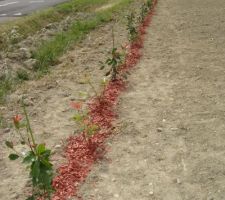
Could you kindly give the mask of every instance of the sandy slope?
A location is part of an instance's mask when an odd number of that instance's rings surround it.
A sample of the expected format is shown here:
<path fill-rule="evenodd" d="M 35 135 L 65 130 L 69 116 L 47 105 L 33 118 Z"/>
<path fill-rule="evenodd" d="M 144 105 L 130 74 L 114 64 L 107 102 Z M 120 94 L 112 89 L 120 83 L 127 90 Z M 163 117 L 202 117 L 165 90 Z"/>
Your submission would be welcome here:
<path fill-rule="evenodd" d="M 85 200 L 152 200 L 225 200 L 225 194 L 225 67 L 225 34 L 225 19 L 224 0 L 158 0 L 157 14 L 154 18 L 146 38 L 143 58 L 129 79 L 130 83 L 129 89 L 122 97 L 119 112 L 122 132 L 109 142 L 110 149 L 107 160 L 96 165 L 87 182 L 81 189 Z"/>

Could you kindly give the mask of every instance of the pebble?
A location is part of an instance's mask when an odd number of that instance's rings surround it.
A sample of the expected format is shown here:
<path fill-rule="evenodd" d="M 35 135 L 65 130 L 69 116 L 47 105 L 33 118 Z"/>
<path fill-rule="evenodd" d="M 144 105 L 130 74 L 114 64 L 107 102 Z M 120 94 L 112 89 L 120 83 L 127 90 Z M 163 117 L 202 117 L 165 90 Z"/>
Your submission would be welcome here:
<path fill-rule="evenodd" d="M 114 194 L 115 199 L 116 198 L 119 198 L 119 194 Z"/>
<path fill-rule="evenodd" d="M 157 128 L 157 132 L 162 132 L 162 128 Z"/>
<path fill-rule="evenodd" d="M 182 183 L 180 179 L 178 177 L 176 180 L 177 184 L 181 184 Z"/>
<path fill-rule="evenodd" d="M 57 146 L 56 144 L 54 148 L 57 149 L 61 148 L 62 146 L 58 144 Z"/>

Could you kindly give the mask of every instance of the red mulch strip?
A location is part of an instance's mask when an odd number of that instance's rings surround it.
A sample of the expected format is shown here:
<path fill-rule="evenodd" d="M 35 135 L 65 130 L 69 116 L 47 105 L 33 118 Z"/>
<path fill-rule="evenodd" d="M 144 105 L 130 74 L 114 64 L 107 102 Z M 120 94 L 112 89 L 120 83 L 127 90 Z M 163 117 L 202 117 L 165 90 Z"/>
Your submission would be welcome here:
<path fill-rule="evenodd" d="M 121 79 L 119 80 L 111 81 L 105 89 L 102 95 L 102 99 L 93 99 L 89 104 L 89 113 L 91 117 L 93 123 L 100 127 L 100 131 L 88 140 L 87 142 L 85 138 L 84 133 L 68 138 L 68 142 L 67 146 L 65 150 L 65 156 L 67 160 L 67 163 L 59 167 L 58 171 L 58 175 L 54 178 L 53 182 L 53 186 L 55 190 L 54 197 L 53 195 L 52 200 L 65 200 L 72 196 L 76 196 L 81 199 L 78 195 L 78 189 L 82 182 L 84 182 L 96 160 L 102 158 L 105 152 L 105 148 L 104 144 L 105 140 L 109 137 L 112 132 L 111 129 L 113 128 L 112 123 L 116 117 L 114 109 L 120 94 L 125 88 L 125 82 Z M 151 21 L 157 0 L 154 0 L 153 7 L 149 14 L 146 18 L 144 22 L 139 28 L 139 35 L 138 40 L 134 42 L 130 45 L 129 52 L 126 57 L 125 63 L 121 69 L 121 72 L 124 72 L 135 66 L 141 58 L 141 50 L 143 46 L 144 42 L 144 35 Z"/>

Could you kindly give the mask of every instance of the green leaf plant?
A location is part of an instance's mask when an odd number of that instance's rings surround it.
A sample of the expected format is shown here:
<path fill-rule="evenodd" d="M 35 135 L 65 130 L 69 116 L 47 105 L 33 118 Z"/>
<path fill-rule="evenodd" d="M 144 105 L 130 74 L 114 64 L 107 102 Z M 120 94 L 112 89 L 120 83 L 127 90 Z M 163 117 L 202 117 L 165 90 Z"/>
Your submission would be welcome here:
<path fill-rule="evenodd" d="M 107 66 L 111 67 L 110 68 L 105 75 L 107 78 L 107 76 L 111 76 L 111 80 L 114 81 L 116 80 L 119 73 L 119 71 L 118 73 L 119 68 L 123 62 L 123 52 L 122 54 L 116 46 L 115 48 L 115 39 L 114 30 L 112 26 L 112 37 L 113 45 L 112 49 L 110 53 L 110 57 L 107 58 L 105 62 L 100 62 L 101 65 L 100 70 L 102 70 Z"/>
<path fill-rule="evenodd" d="M 42 144 L 37 144 L 35 139 L 34 134 L 31 128 L 30 122 L 26 108 L 24 103 L 22 99 L 22 106 L 25 120 L 22 120 L 22 115 L 17 115 L 13 117 L 13 121 L 14 125 L 16 131 L 19 136 L 21 145 L 26 146 L 26 152 L 19 152 L 14 145 L 12 141 L 5 141 L 5 145 L 14 152 L 9 155 L 9 159 L 13 161 L 13 160 L 22 159 L 22 163 L 26 164 L 28 169 L 30 170 L 30 175 L 32 182 L 32 195 L 26 199 L 29 200 L 35 200 L 40 198 L 49 199 L 51 194 L 53 191 L 52 185 L 53 171 L 52 165 L 50 161 L 51 152 L 52 151 L 46 148 L 45 144 L 41 143 Z"/>
<path fill-rule="evenodd" d="M 132 42 L 136 40 L 138 35 L 138 33 L 135 20 L 135 14 L 132 12 L 131 14 L 126 16 L 127 20 L 127 24 L 128 36 L 129 41 Z"/>
<path fill-rule="evenodd" d="M 149 11 L 152 7 L 152 0 L 147 0 L 147 2 L 146 2 L 141 5 L 140 12 L 140 16 L 138 18 L 139 22 L 142 23 L 143 23 L 145 18 L 147 15 Z"/>
<path fill-rule="evenodd" d="M 99 129 L 99 127 L 95 124 L 91 122 L 90 116 L 89 116 L 87 111 L 82 107 L 84 107 L 82 102 L 72 102 L 70 103 L 71 109 L 72 107 L 75 111 L 75 115 L 74 113 L 73 119 L 78 125 L 80 130 L 83 134 L 86 141 L 87 142 L 89 142 L 89 140 Z"/>
<path fill-rule="evenodd" d="M 152 8 L 152 0 L 147 0 L 147 3 L 146 3 L 149 10 Z"/>
<path fill-rule="evenodd" d="M 142 23 L 144 22 L 144 20 L 148 13 L 149 9 L 148 5 L 146 4 L 148 3 L 143 3 L 140 8 L 140 16 L 138 18 L 139 22 Z"/>

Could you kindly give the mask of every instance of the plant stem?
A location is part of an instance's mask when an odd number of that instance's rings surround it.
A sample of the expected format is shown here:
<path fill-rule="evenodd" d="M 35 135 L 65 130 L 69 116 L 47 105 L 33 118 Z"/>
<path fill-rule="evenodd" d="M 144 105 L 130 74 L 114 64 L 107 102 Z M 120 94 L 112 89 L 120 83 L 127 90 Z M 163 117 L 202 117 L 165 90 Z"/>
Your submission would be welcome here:
<path fill-rule="evenodd" d="M 96 96 L 97 97 L 99 98 L 99 96 L 94 86 L 88 78 L 87 81 L 89 85 L 90 85 Z"/>
<path fill-rule="evenodd" d="M 113 46 L 113 50 L 115 47 L 115 37 L 114 30 L 114 26 L 112 26 L 112 34 Z"/>
<path fill-rule="evenodd" d="M 35 150 L 34 150 L 30 141 L 30 138 L 28 136 L 28 145 L 33 153 L 36 155 L 35 152 Z"/>
<path fill-rule="evenodd" d="M 27 123 L 27 129 L 30 134 L 32 142 L 34 146 L 34 149 L 36 149 L 36 144 L 32 129 L 31 128 L 29 118 L 27 113 L 25 104 L 24 103 L 23 98 L 22 100 L 22 105 L 25 116 Z"/>

